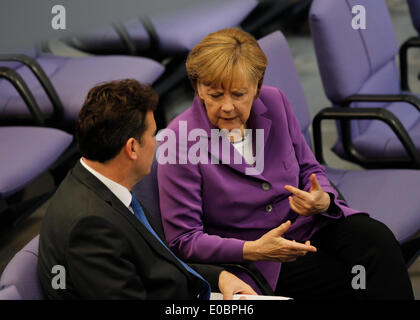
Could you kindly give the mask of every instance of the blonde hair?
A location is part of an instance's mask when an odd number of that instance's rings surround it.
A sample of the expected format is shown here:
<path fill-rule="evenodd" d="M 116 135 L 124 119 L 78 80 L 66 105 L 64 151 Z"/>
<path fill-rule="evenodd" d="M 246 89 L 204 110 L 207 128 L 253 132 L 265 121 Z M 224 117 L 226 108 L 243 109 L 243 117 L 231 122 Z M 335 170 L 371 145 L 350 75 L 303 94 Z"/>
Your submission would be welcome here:
<path fill-rule="evenodd" d="M 248 80 L 258 82 L 258 94 L 262 84 L 266 67 L 268 62 L 266 57 L 255 38 L 251 35 L 237 28 L 227 28 L 210 34 L 205 37 L 193 48 L 188 57 L 186 63 L 187 73 L 194 89 L 197 90 L 197 81 L 203 82 L 204 84 L 219 87 L 231 83 L 233 77 L 238 71 L 248 76 Z"/>

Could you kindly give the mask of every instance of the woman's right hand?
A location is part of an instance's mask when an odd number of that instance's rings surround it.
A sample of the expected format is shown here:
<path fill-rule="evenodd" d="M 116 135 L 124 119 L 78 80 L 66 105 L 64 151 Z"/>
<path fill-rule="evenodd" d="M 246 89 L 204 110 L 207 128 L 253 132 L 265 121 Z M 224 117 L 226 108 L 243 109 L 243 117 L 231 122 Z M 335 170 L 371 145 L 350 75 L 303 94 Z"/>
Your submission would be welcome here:
<path fill-rule="evenodd" d="M 303 256 L 308 252 L 316 252 L 317 250 L 314 246 L 310 245 L 310 241 L 306 241 L 305 244 L 299 243 L 293 240 L 284 239 L 282 236 L 291 226 L 291 222 L 287 221 L 278 227 L 271 230 L 255 241 L 246 241 L 243 248 L 243 256 L 244 260 L 255 261 L 265 260 L 266 261 L 271 261 L 290 262 L 295 261 L 298 257 Z"/>

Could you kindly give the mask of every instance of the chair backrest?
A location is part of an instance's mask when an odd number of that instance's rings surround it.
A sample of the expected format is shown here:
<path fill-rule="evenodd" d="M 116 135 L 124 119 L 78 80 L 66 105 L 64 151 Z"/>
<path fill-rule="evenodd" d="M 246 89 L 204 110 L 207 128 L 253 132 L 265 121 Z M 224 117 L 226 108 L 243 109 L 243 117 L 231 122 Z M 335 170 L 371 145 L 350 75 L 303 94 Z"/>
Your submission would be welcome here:
<path fill-rule="evenodd" d="M 395 35 L 390 15 L 384 0 L 313 0 L 309 16 L 310 26 L 320 71 L 327 97 L 333 102 L 339 102 L 350 95 L 360 93 L 396 93 L 400 92 L 398 71 L 396 65 L 395 57 L 398 52 L 398 45 Z M 365 9 L 366 29 L 353 29 L 352 20 L 358 18 L 357 13 L 362 11 L 351 12 L 356 5 L 362 5 Z"/>
<path fill-rule="evenodd" d="M 285 93 L 289 100 L 294 113 L 299 123 L 302 132 L 309 146 L 311 146 L 311 142 L 309 130 L 310 122 L 310 116 L 309 111 L 299 76 L 286 40 L 282 33 L 279 30 L 262 38 L 258 41 L 261 48 L 264 52 L 268 60 L 268 65 L 265 73 L 264 84 L 277 87 L 281 89 Z"/>
<path fill-rule="evenodd" d="M 20 296 L 25 300 L 40 300 L 44 299 L 44 296 L 38 276 L 37 270 L 39 235 L 33 239 L 13 257 L 6 267 L 0 279 L 0 287 L 15 286 Z"/>
<path fill-rule="evenodd" d="M 396 63 L 396 56 L 398 52 L 398 45 L 391 19 L 385 0 L 313 0 L 309 15 L 309 21 L 320 73 L 326 95 L 333 104 L 338 104 L 347 97 L 354 94 L 396 94 L 401 93 L 398 69 Z M 352 134 L 356 136 L 364 131 L 368 122 L 359 120 L 357 126 L 352 124 Z M 386 107 L 387 103 L 377 103 L 375 104 L 353 104 L 358 107 Z"/>
<path fill-rule="evenodd" d="M 420 0 L 407 0 L 408 5 L 412 22 L 414 27 L 417 31 L 420 36 Z"/>

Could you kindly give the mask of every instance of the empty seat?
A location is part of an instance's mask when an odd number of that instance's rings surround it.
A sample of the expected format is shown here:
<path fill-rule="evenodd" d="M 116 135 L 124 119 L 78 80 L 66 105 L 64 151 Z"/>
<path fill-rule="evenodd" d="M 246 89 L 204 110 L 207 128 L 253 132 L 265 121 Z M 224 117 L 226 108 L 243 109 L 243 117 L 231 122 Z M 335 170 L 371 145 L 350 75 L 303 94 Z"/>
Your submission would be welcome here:
<path fill-rule="evenodd" d="M 164 72 L 164 66 L 150 59 L 139 57 L 116 56 L 69 58 L 34 51 L 29 55 L 22 56 L 18 55 L 0 55 L 0 66 L 7 66 L 20 75 L 34 97 L 42 114 L 46 117 L 52 117 L 55 113 L 63 125 L 73 126 L 90 88 L 102 82 L 127 78 L 132 78 L 144 83 L 152 84 Z M 9 81 L 5 79 L 0 79 L 0 120 L 29 118 L 30 114 L 28 108 L 20 95 Z M 50 84 L 47 89 L 35 75 L 40 73 L 44 83 Z M 57 115 L 60 108 L 62 113 Z M 29 69 L 25 63 L 32 67 Z M 15 61 L 11 63 L 7 61 Z"/>
<path fill-rule="evenodd" d="M 14 193 L 22 189 L 50 167 L 64 152 L 70 145 L 73 140 L 71 135 L 58 129 L 37 127 L 0 127 L 0 198 L 5 198 Z"/>
<path fill-rule="evenodd" d="M 37 269 L 39 236 L 34 237 L 28 244 L 15 255 L 6 267 L 0 279 L 0 287 L 5 287 L 14 286 L 23 300 L 40 300 L 44 299 L 44 296 L 38 276 Z"/>
<path fill-rule="evenodd" d="M 384 223 L 391 229 L 398 240 L 405 245 L 410 245 L 409 239 L 420 229 L 420 189 L 418 185 L 420 178 L 420 171 L 404 169 L 360 170 L 339 170 L 325 166 L 328 177 L 339 190 L 350 207 L 369 213 L 372 217 Z M 300 80 L 285 38 L 279 30 L 259 40 L 260 45 L 266 54 L 269 61 L 265 76 L 264 83 L 278 87 L 285 93 L 298 120 L 303 135 L 308 145 L 312 145 L 309 134 L 310 118 L 309 112 Z M 407 261 L 413 256 L 406 256 Z M 417 245 L 416 250 L 420 249 Z"/>
<path fill-rule="evenodd" d="M 22 300 L 22 298 L 18 292 L 15 286 L 12 285 L 12 286 L 5 287 L 0 289 L 0 300 Z"/>
<path fill-rule="evenodd" d="M 83 51 L 99 54 L 105 54 L 128 53 L 135 54 L 149 51 L 154 46 L 154 56 L 160 56 L 183 55 L 187 53 L 207 34 L 227 27 L 238 26 L 257 4 L 258 0 L 232 0 L 230 1 L 211 1 L 199 3 L 179 9 L 150 16 L 145 25 L 140 19 L 131 19 L 117 26 L 111 26 L 89 32 L 84 35 L 74 36 L 64 39 L 65 42 Z"/>
<path fill-rule="evenodd" d="M 326 95 L 334 107 L 382 108 L 391 113 L 402 126 L 403 133 L 416 150 L 420 150 L 420 99 L 415 95 L 403 90 L 396 61 L 398 46 L 392 24 L 391 18 L 384 0 L 363 0 L 359 1 L 349 0 L 338 1 L 332 0 L 313 0 L 309 20 L 319 68 Z M 342 122 L 338 126 L 339 139 L 332 150 L 339 156 L 367 167 L 420 167 L 413 159 L 409 160 L 409 153 L 390 126 L 378 120 L 364 120 L 362 121 L 352 121 L 349 126 Z M 366 29 L 351 23 L 366 18 Z M 361 5 L 365 9 L 360 11 Z"/>

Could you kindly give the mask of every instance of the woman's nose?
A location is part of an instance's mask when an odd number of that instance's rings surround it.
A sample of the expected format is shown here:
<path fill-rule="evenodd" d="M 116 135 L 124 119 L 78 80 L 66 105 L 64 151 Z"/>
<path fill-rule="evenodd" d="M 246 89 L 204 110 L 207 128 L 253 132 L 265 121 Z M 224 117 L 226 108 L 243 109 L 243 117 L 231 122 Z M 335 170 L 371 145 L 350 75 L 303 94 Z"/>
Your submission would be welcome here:
<path fill-rule="evenodd" d="M 223 102 L 222 100 L 221 110 L 224 112 L 230 112 L 234 110 L 234 108 L 233 101 L 231 99 L 227 98 L 226 99 L 225 98 Z"/>

